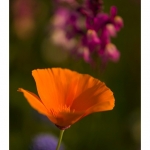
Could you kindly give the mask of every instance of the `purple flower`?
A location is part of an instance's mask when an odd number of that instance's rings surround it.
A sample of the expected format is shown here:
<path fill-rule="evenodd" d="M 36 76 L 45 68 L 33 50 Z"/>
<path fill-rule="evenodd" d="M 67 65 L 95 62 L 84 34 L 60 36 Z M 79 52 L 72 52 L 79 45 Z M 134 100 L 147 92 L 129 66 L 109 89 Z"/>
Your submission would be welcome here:
<path fill-rule="evenodd" d="M 89 48 L 90 52 L 94 51 L 94 49 L 100 45 L 100 40 L 96 32 L 94 31 L 96 30 L 91 30 L 90 28 L 87 32 L 87 34 L 83 37 L 82 41 L 83 45 Z"/>
<path fill-rule="evenodd" d="M 113 5 L 110 9 L 110 15 L 103 13 L 99 13 L 95 16 L 91 17 L 87 16 L 86 25 L 87 28 L 90 29 L 95 30 L 95 32 L 99 32 L 101 33 L 98 38 L 99 38 L 100 44 L 99 42 L 100 47 L 98 51 L 100 58 L 101 56 L 102 62 L 102 63 L 106 63 L 109 60 L 116 62 L 119 60 L 120 54 L 115 45 L 111 43 L 111 37 L 116 37 L 117 33 L 123 26 L 123 21 L 121 17 L 117 16 L 117 8 L 114 6 Z M 91 49 L 89 44 L 86 45 Z M 96 45 L 93 40 L 93 45 Z M 93 46 L 92 46 L 93 48 L 95 47 Z M 97 47 L 96 50 L 97 52 Z"/>
<path fill-rule="evenodd" d="M 40 134 L 36 136 L 35 136 L 32 141 L 31 144 L 30 148 L 28 149 L 33 150 L 55 150 L 57 145 L 58 139 L 55 137 L 49 134 Z M 64 145 L 62 144 L 60 148 L 60 150 L 64 150 Z"/>
<path fill-rule="evenodd" d="M 52 23 L 54 28 L 59 28 L 63 29 L 64 28 L 67 21 L 68 21 L 69 15 L 69 10 L 62 7 L 59 7 L 55 13 L 55 15 L 53 17 Z"/>
<path fill-rule="evenodd" d="M 66 23 L 68 22 L 70 15 L 69 16 L 70 12 L 68 9 L 67 9 L 63 7 L 59 7 L 55 13 L 55 14 L 52 19 L 52 27 L 53 29 L 51 33 L 51 39 L 54 44 L 64 47 L 67 51 L 68 50 L 72 49 L 75 45 L 76 43 L 74 39 L 73 38 L 71 39 L 67 37 L 68 32 L 65 30 L 63 29 L 66 29 Z"/>
<path fill-rule="evenodd" d="M 112 6 L 110 10 L 110 21 L 115 27 L 118 32 L 123 26 L 123 19 L 119 16 L 117 14 L 117 8 L 114 6 Z"/>
<path fill-rule="evenodd" d="M 108 43 L 105 48 L 103 55 L 102 59 L 103 57 L 105 60 L 103 61 L 107 61 L 108 59 L 113 61 L 116 62 L 118 61 L 120 57 L 120 53 L 117 49 L 115 45 L 111 43 Z"/>
<path fill-rule="evenodd" d="M 59 7 L 56 12 L 55 19 L 60 18 L 58 22 L 57 20 L 58 25 L 54 24 L 54 27 L 57 32 L 58 29 L 59 33 L 63 33 L 63 38 L 55 38 L 56 43 L 66 48 L 66 49 L 70 49 L 70 52 L 74 55 L 78 56 L 82 58 L 87 62 L 91 64 L 93 64 L 95 60 L 94 56 L 98 57 L 98 59 L 101 59 L 102 63 L 103 64 L 110 60 L 111 61 L 117 62 L 120 58 L 120 54 L 115 45 L 111 43 L 111 38 L 117 36 L 117 34 L 123 26 L 123 19 L 119 16 L 117 14 L 117 9 L 114 5 L 110 9 L 110 14 L 104 13 L 103 10 L 103 1 L 101 0 L 85 0 L 83 4 L 77 5 L 75 5 L 75 7 L 63 7 L 63 11 L 59 14 Z M 72 45 L 68 47 L 69 44 L 72 39 L 74 41 Z M 66 41 L 63 44 L 59 41 Z M 61 20 L 63 20 L 63 25 L 61 21 Z"/>
<path fill-rule="evenodd" d="M 123 21 L 123 20 L 120 16 L 116 16 L 114 19 L 114 24 L 117 31 L 121 31 L 119 30 L 124 26 Z"/>

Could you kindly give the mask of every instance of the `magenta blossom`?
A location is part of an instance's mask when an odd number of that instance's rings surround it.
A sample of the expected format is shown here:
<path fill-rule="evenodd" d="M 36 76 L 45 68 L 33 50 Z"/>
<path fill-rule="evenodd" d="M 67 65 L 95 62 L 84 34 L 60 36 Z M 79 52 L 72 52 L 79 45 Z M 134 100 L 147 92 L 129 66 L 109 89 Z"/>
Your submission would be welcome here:
<path fill-rule="evenodd" d="M 62 32 L 63 30 L 63 34 L 64 38 L 62 39 L 58 39 L 57 37 L 57 40 L 67 41 L 69 42 L 64 42 L 63 46 L 68 48 L 68 44 L 72 39 L 74 42 L 74 46 L 73 44 L 70 48 L 70 52 L 75 55 L 78 56 L 82 57 L 85 61 L 91 64 L 96 64 L 95 60 L 100 59 L 101 59 L 102 64 L 103 64 L 107 63 L 110 59 L 110 61 L 117 62 L 118 61 L 120 57 L 120 53 L 114 44 L 112 44 L 111 39 L 112 37 L 116 37 L 118 32 L 120 31 L 123 26 L 123 19 L 119 16 L 117 14 L 117 9 L 114 5 L 110 9 L 110 14 L 104 13 L 103 10 L 103 1 L 101 0 L 86 0 L 81 4 L 79 5 L 76 3 L 75 7 L 71 7 L 73 5 L 70 4 L 71 0 L 62 0 L 62 2 L 67 2 L 70 6 L 70 7 L 65 7 L 61 7 L 61 9 L 63 8 L 63 12 L 58 6 L 54 19 L 54 20 L 58 20 L 56 25 L 56 21 L 54 21 L 53 28 L 54 26 L 54 30 L 58 30 Z M 59 0 L 59 4 L 61 4 L 61 0 Z M 75 1 L 72 0 L 73 4 Z"/>

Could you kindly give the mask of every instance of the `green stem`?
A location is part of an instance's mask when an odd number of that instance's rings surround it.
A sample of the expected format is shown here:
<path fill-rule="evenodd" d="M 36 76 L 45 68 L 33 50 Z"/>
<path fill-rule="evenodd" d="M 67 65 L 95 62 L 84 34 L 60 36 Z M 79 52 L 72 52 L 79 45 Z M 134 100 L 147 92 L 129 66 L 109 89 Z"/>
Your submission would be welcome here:
<path fill-rule="evenodd" d="M 65 130 L 60 130 L 59 140 L 57 146 L 56 150 L 59 150 L 61 143 L 63 135 L 63 134 Z"/>

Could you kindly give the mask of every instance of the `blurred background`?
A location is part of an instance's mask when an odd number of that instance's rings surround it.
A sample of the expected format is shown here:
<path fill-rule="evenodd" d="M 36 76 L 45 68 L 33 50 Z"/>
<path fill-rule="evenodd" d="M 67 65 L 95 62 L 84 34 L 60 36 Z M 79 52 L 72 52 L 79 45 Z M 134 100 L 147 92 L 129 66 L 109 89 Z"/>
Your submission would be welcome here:
<path fill-rule="evenodd" d="M 75 59 L 66 51 L 54 44 L 48 39 L 52 31 L 51 26 L 52 20 L 50 19 L 54 16 L 55 9 L 53 0 L 10 0 L 10 78 L 10 112 L 10 150 L 28 150 L 34 137 L 41 133 L 52 135 L 57 138 L 59 135 L 59 130 L 45 117 L 39 114 L 34 110 L 30 106 L 22 94 L 17 92 L 17 88 L 21 87 L 30 91 L 37 93 L 35 83 L 31 73 L 32 69 L 43 68 L 60 67 L 75 70 L 81 73 L 86 73 L 105 82 L 108 87 L 113 91 L 116 101 L 114 110 L 105 112 L 91 114 L 73 125 L 72 127 L 66 130 L 63 137 L 63 143 L 66 150 L 84 150 L 82 149 L 91 150 L 140 150 L 141 127 L 140 114 L 141 116 L 140 85 L 140 47 L 141 49 L 140 40 L 140 6 L 141 8 L 140 0 L 130 0 L 122 1 L 118 0 L 108 1 L 104 1 L 104 12 L 109 13 L 110 7 L 113 5 L 117 6 L 119 15 L 124 19 L 124 26 L 121 31 L 117 34 L 117 37 L 112 39 L 113 43 L 115 43 L 121 54 L 120 60 L 116 63 L 110 61 L 103 72 L 101 72 L 97 69 L 93 69 L 92 66 L 87 63 L 82 59 Z"/>

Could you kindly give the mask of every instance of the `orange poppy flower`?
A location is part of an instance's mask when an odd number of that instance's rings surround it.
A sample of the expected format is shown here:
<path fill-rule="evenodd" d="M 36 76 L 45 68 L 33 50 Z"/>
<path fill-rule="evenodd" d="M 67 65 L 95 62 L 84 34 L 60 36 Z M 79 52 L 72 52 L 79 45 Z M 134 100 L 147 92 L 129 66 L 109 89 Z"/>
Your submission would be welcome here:
<path fill-rule="evenodd" d="M 69 127 L 76 122 L 82 118 L 90 114 L 95 112 L 99 112 L 113 109 L 115 100 L 112 91 L 102 82 L 98 80 L 87 74 L 82 74 L 72 71 L 68 69 L 56 68 L 50 69 L 42 69 L 32 70 L 32 74 L 35 80 L 39 97 L 33 93 L 29 91 L 19 88 L 18 91 L 23 93 L 25 97 L 28 101 L 30 105 L 40 113 L 46 115 L 55 125 L 61 129 L 65 129 Z"/>

